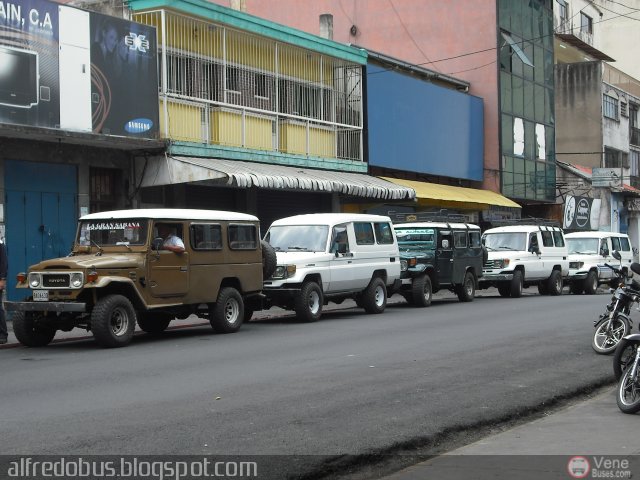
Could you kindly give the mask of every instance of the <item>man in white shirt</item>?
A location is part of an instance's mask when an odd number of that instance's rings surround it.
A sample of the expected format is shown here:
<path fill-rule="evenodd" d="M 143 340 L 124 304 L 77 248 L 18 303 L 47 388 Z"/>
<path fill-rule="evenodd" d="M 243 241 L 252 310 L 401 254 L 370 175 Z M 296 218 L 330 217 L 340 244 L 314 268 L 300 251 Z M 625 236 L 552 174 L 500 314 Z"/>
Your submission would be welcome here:
<path fill-rule="evenodd" d="M 182 253 L 186 250 L 183 241 L 177 236 L 173 232 L 168 225 L 160 224 L 158 227 L 158 232 L 160 236 L 164 239 L 163 245 L 163 249 L 172 251 L 175 253 Z"/>

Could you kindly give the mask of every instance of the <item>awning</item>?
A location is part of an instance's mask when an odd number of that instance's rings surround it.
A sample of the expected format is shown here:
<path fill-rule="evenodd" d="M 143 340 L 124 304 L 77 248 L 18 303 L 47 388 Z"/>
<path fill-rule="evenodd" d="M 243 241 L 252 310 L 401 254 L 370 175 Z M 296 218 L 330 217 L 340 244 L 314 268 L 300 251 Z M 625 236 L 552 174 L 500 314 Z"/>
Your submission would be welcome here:
<path fill-rule="evenodd" d="M 384 177 L 379 177 L 386 180 L 415 190 L 418 201 L 422 201 L 431 205 L 484 209 L 490 206 L 496 206 L 516 208 L 522 208 L 519 204 L 497 193 L 487 190 L 460 187 L 394 178 Z"/>
<path fill-rule="evenodd" d="M 259 187 L 257 188 L 296 190 L 337 193 L 359 197 L 389 200 L 411 200 L 415 198 L 415 191 L 411 188 L 369 175 L 339 171 L 331 171 L 274 164 L 208 158 L 168 156 L 150 158 L 144 170 L 141 186 L 145 187 L 185 183 L 202 182 L 213 185 L 222 185 L 242 188 Z"/>

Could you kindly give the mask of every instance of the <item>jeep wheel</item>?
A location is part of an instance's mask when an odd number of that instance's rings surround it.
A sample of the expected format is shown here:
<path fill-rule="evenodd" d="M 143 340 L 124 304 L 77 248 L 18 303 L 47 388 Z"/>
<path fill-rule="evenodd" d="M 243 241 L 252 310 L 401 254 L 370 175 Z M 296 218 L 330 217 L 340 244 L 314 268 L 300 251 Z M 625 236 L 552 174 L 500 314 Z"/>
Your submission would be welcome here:
<path fill-rule="evenodd" d="M 134 334 L 136 319 L 135 311 L 130 301 L 125 297 L 121 295 L 108 295 L 97 302 L 91 314 L 91 330 L 97 343 L 103 347 L 109 348 L 126 346 L 132 339 Z"/>
<path fill-rule="evenodd" d="M 553 296 L 557 296 L 562 294 L 563 284 L 561 273 L 557 270 L 553 270 L 548 280 L 548 286 L 549 294 Z"/>
<path fill-rule="evenodd" d="M 384 312 L 386 306 L 387 300 L 386 286 L 380 277 L 374 277 L 371 281 L 363 293 L 361 299 L 362 305 L 366 312 L 376 314 Z"/>
<path fill-rule="evenodd" d="M 511 281 L 510 288 L 510 296 L 513 298 L 517 298 L 521 297 L 523 288 L 523 276 L 521 270 L 514 270 L 513 277 Z"/>
<path fill-rule="evenodd" d="M 210 323 L 213 329 L 217 333 L 233 333 L 239 330 L 243 322 L 244 316 L 244 303 L 241 295 L 234 287 L 225 287 L 220 290 L 216 303 L 210 306 Z"/>
<path fill-rule="evenodd" d="M 31 347 L 38 347 L 48 345 L 53 339 L 56 333 L 56 329 L 46 323 L 46 317 L 42 313 L 36 312 L 15 312 L 13 316 L 13 328 L 15 336 L 21 344 Z"/>
<path fill-rule="evenodd" d="M 475 280 L 474 275 L 470 272 L 466 272 L 464 278 L 462 285 L 456 286 L 456 293 L 458 297 L 461 302 L 470 302 L 474 300 L 475 294 Z"/>
<path fill-rule="evenodd" d="M 312 281 L 309 281 L 303 285 L 300 291 L 295 298 L 295 305 L 294 309 L 296 313 L 297 318 L 305 322 L 315 322 L 319 320 L 322 314 L 323 298 L 322 291 L 318 284 Z"/>
<path fill-rule="evenodd" d="M 262 252 L 263 279 L 269 279 L 274 272 L 277 266 L 277 258 L 275 250 L 267 241 L 261 240 Z"/>
<path fill-rule="evenodd" d="M 497 287 L 499 293 L 501 297 L 510 297 L 511 291 L 511 287 L 510 283 L 509 283 L 503 282 L 505 283 L 500 283 Z"/>
<path fill-rule="evenodd" d="M 164 331 L 169 325 L 173 318 L 174 317 L 165 313 L 158 313 L 146 311 L 139 311 L 137 314 L 137 322 L 140 329 L 149 334 L 158 334 Z"/>
<path fill-rule="evenodd" d="M 412 287 L 411 303 L 417 307 L 426 307 L 430 306 L 432 299 L 432 286 L 430 278 L 428 275 L 424 274 L 417 277 L 413 280 Z"/>
<path fill-rule="evenodd" d="M 590 271 L 587 276 L 584 282 L 584 290 L 586 294 L 591 295 L 596 294 L 598 286 L 598 277 L 596 271 Z"/>

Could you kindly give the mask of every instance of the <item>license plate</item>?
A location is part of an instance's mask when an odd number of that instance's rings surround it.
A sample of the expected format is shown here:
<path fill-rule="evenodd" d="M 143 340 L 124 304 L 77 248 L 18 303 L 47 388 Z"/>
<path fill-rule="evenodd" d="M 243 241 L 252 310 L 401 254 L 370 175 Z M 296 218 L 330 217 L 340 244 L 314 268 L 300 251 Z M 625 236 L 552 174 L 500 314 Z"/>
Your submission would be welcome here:
<path fill-rule="evenodd" d="M 48 290 L 34 290 L 33 293 L 33 300 L 36 301 L 49 301 Z"/>

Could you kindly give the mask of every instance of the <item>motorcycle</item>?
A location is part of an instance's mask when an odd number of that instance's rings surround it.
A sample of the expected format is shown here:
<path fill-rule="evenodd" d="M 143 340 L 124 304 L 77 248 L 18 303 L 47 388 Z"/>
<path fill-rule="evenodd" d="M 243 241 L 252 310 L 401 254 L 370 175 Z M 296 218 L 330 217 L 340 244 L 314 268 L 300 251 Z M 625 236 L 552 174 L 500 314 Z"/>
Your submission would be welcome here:
<path fill-rule="evenodd" d="M 615 350 L 623 338 L 629 334 L 632 324 L 630 317 L 630 310 L 634 303 L 640 302 L 640 284 L 632 279 L 630 285 L 626 284 L 633 275 L 629 276 L 625 271 L 605 263 L 606 267 L 612 269 L 616 276 L 612 283 L 617 283 L 616 287 L 611 289 L 612 297 L 604 312 L 594 323 L 595 330 L 592 342 L 592 347 L 598 354 L 609 354 Z M 630 266 L 631 271 L 640 275 L 640 264 L 634 262 Z M 612 255 L 618 260 L 622 259 L 618 251 L 614 251 Z"/>
<path fill-rule="evenodd" d="M 616 399 L 619 409 L 624 413 L 632 414 L 640 411 L 640 347 L 640 334 L 635 334 L 624 338 L 629 341 L 625 344 L 621 343 L 616 351 L 617 363 L 614 358 L 614 372 L 618 366 L 620 375 L 617 388 Z M 624 350 L 625 356 L 625 364 L 621 362 L 622 357 L 618 357 L 618 352 Z"/>

